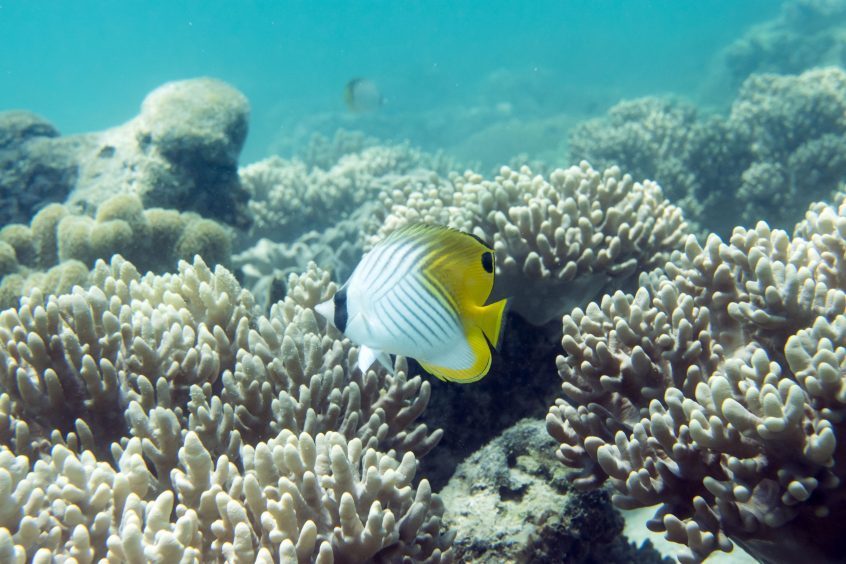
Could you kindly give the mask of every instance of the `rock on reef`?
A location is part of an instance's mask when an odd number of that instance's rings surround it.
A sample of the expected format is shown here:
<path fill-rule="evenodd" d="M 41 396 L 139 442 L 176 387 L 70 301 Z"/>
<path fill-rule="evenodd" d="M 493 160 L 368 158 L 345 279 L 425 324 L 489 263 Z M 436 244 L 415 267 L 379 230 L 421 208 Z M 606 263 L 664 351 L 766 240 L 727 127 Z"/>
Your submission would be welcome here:
<path fill-rule="evenodd" d="M 35 114 L 25 111 L 0 112 L 0 226 L 12 223 L 28 223 L 32 215 L 47 203 L 63 200 L 76 182 L 77 168 L 73 144 L 59 138 L 59 133 L 51 124 Z"/>
<path fill-rule="evenodd" d="M 607 492 L 579 493 L 571 488 L 569 475 L 555 459 L 550 448 L 551 437 L 545 433 L 542 421 L 526 419 L 509 428 L 459 465 L 454 476 L 440 494 L 446 507 L 445 524 L 457 533 L 453 547 L 460 562 L 483 564 L 498 562 L 542 562 L 567 564 L 604 563 L 657 564 L 664 562 L 649 543 L 638 549 L 622 538 L 623 518 L 613 509 Z"/>
<path fill-rule="evenodd" d="M 223 82 L 208 77 L 167 83 L 150 93 L 143 102 L 140 114 L 125 124 L 101 132 L 63 137 L 47 122 L 24 112 L 0 113 L 0 163 L 11 159 L 16 165 L 0 175 L 0 198 L 16 202 L 2 212 L 7 222 L 27 223 L 32 215 L 47 203 L 66 200 L 87 210 L 96 209 L 102 202 L 118 193 L 131 193 L 140 197 L 145 207 L 159 207 L 190 211 L 240 227 L 248 226 L 247 193 L 241 186 L 237 171 L 237 160 L 248 131 L 249 103 L 241 93 Z"/>
<path fill-rule="evenodd" d="M 80 156 L 79 180 L 68 201 L 95 206 L 114 194 L 116 185 L 141 197 L 145 207 L 163 207 L 191 211 L 238 226 L 245 226 L 249 221 L 245 212 L 248 196 L 241 187 L 237 173 L 237 160 L 248 130 L 249 104 L 242 94 L 224 82 L 208 78 L 201 78 L 165 84 L 148 95 L 142 104 L 140 115 L 123 125 L 98 134 L 92 147 Z"/>

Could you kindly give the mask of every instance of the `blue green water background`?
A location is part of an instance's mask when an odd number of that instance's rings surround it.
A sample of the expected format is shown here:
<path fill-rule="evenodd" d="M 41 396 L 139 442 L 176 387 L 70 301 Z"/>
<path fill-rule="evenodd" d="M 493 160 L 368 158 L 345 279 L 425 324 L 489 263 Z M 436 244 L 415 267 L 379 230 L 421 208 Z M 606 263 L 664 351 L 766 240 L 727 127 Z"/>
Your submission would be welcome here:
<path fill-rule="evenodd" d="M 226 80 L 247 94 L 252 106 L 251 132 L 241 162 L 255 161 L 271 152 L 292 148 L 310 131 L 340 126 L 385 135 L 389 131 L 427 149 L 448 148 L 457 141 L 446 138 L 449 124 L 433 129 L 425 127 L 439 116 L 465 116 L 481 108 L 506 108 L 515 119 L 566 114 L 581 117 L 602 113 L 617 100 L 650 94 L 678 93 L 703 103 L 717 103 L 734 95 L 704 82 L 716 53 L 754 23 L 773 17 L 780 5 L 774 0 L 599 0 L 450 2 L 446 1 L 315 2 L 129 1 L 14 1 L 0 1 L 0 109 L 21 108 L 38 112 L 66 134 L 102 129 L 126 121 L 136 114 L 144 95 L 165 81 L 207 75 Z M 377 83 L 387 102 L 377 117 L 349 115 L 342 98 L 343 85 L 352 77 L 366 77 Z M 473 157 L 473 142 L 462 147 L 465 157 Z"/>

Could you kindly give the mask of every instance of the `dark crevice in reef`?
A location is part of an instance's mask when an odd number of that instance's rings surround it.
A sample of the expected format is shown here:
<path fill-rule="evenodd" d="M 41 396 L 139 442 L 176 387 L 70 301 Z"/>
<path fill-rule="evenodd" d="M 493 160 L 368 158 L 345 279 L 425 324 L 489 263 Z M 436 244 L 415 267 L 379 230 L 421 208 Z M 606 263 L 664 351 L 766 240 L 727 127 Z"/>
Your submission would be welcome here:
<path fill-rule="evenodd" d="M 480 381 L 470 384 L 443 382 L 433 377 L 428 377 L 433 389 L 430 402 L 422 418 L 430 428 L 443 428 L 444 437 L 431 453 L 422 459 L 418 475 L 426 477 L 436 491 L 444 486 L 460 462 L 480 447 L 523 418 L 543 418 L 558 392 L 560 384 L 554 361 L 560 345 L 560 321 L 556 320 L 542 327 L 532 326 L 517 315 L 509 315 L 500 347 L 489 374 Z M 415 373 L 419 368 L 412 366 L 410 372 Z"/>

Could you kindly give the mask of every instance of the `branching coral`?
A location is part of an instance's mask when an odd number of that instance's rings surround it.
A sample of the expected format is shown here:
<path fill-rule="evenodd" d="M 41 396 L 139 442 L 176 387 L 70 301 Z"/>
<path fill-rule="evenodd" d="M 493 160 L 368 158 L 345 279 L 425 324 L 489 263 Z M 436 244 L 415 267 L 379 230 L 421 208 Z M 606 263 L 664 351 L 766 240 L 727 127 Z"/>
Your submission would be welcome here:
<path fill-rule="evenodd" d="M 839 560 L 846 549 L 837 524 L 843 518 L 845 465 L 842 435 L 846 398 L 846 202 L 837 207 L 814 205 L 792 237 L 761 222 L 752 230 L 736 228 L 728 244 L 712 235 L 701 248 L 691 236 L 680 254 L 666 266 L 669 276 L 645 277 L 636 295 L 617 293 L 563 317 L 563 354 L 557 360 L 566 400 L 558 400 L 547 417 L 547 429 L 561 444 L 559 455 L 566 465 L 581 469 L 576 485 L 591 488 L 609 480 L 618 492 L 613 501 L 623 509 L 662 504 L 650 526 L 691 549 L 682 561 L 696 563 L 715 550 L 730 550 L 733 540 L 765 562 L 810 558 L 819 562 Z"/>
<path fill-rule="evenodd" d="M 697 107 L 680 100 L 668 100 L 650 97 L 634 100 L 622 101 L 611 108 L 603 119 L 588 120 L 576 126 L 570 134 L 569 153 L 576 158 L 585 159 L 599 166 L 618 165 L 636 178 L 658 179 L 667 197 L 674 202 L 679 202 L 690 195 L 695 181 L 684 160 L 690 140 L 690 130 L 696 125 L 698 118 Z"/>
<path fill-rule="evenodd" d="M 552 171 L 548 179 L 534 175 L 526 166 L 517 172 L 504 166 L 493 180 L 485 180 L 477 174 L 452 175 L 451 186 L 398 190 L 381 195 L 385 206 L 391 212 L 378 232 L 380 237 L 408 222 L 419 221 L 441 223 L 475 234 L 493 245 L 497 255 L 497 293 L 510 296 L 515 311 L 533 323 L 541 324 L 594 297 L 606 286 L 623 283 L 639 271 L 659 265 L 680 245 L 686 233 L 686 225 L 678 208 L 668 203 L 657 185 L 649 181 L 638 183 L 615 167 L 600 173 L 584 162 L 579 166 Z"/>
<path fill-rule="evenodd" d="M 826 65 L 843 65 L 846 61 L 846 39 L 844 35 L 846 11 L 846 3 L 841 0 L 788 0 L 783 2 L 779 14 L 773 19 L 752 27 L 742 36 L 726 48 L 719 57 L 720 68 L 732 87 L 738 85 L 752 73 L 770 72 L 781 73 L 799 73 L 815 67 Z"/>
<path fill-rule="evenodd" d="M 352 374 L 358 350 L 315 316 L 311 307 L 335 290 L 327 275 L 312 267 L 305 275 L 290 278 L 288 296 L 265 317 L 258 316 L 251 297 L 222 266 L 212 272 L 198 257 L 192 265 L 182 262 L 178 274 L 140 276 L 131 264 L 116 256 L 110 265 L 98 261 L 89 290 L 77 287 L 70 295 L 46 296 L 37 291 L 22 299 L 20 308 L 0 312 L 0 444 L 0 490 L 16 500 L 0 530 L 0 551 L 10 556 L 100 558 L 116 561 L 221 559 L 275 561 L 281 558 L 356 561 L 405 555 L 432 561 L 449 560 L 449 538 L 438 533 L 442 508 L 425 483 L 411 488 L 417 457 L 432 448 L 442 434 L 414 422 L 428 403 L 429 385 L 418 378 L 407 379 L 401 363 L 395 375 L 372 371 Z"/>
<path fill-rule="evenodd" d="M 407 171 L 420 160 L 423 164 L 428 158 L 401 147 L 373 147 L 361 153 L 345 156 L 328 171 L 313 169 L 307 175 L 299 176 L 293 172 L 306 170 L 302 163 L 270 159 L 242 169 L 242 182 L 252 190 L 270 190 L 265 196 L 256 195 L 252 202 L 258 218 L 252 233 L 268 235 L 234 257 L 234 264 L 241 268 L 245 282 L 261 305 L 267 308 L 284 293 L 284 284 L 289 274 L 304 270 L 309 262 L 314 261 L 331 270 L 336 280 L 345 280 L 360 259 L 364 245 L 364 232 L 378 228 L 372 218 L 384 216 L 378 202 L 372 201 L 380 191 L 391 192 L 417 187 L 449 184 L 434 172 L 423 168 Z M 394 173 L 392 166 L 407 172 Z"/>
<path fill-rule="evenodd" d="M 0 447 L 0 498 L 4 503 L 0 522 L 0 556 L 4 562 L 44 562 L 71 557 L 82 563 L 102 558 L 109 562 L 193 562 L 225 559 L 230 562 L 337 562 L 392 561 L 406 556 L 422 562 L 450 561 L 449 538 L 439 532 L 443 506 L 424 480 L 415 488 L 411 486 L 417 459 L 409 453 L 400 460 L 372 449 L 363 449 L 359 439 L 348 440 L 341 434 L 331 432 L 314 437 L 285 430 L 269 441 L 243 447 L 237 464 L 223 455 L 215 460 L 192 431 L 178 441 L 179 464 L 171 473 L 173 489 L 164 489 L 147 463 L 138 439 L 131 439 L 124 450 L 117 449 L 118 470 L 85 451 L 81 455 L 58 443 L 31 467 L 25 456 L 14 456 L 6 446 Z"/>
<path fill-rule="evenodd" d="M 670 199 L 684 209 L 687 218 L 710 230 L 726 235 L 735 224 L 764 220 L 776 227 L 789 227 L 801 218 L 796 213 L 816 199 L 829 197 L 846 177 L 846 119 L 846 74 L 841 68 L 815 69 L 798 76 L 753 75 L 745 81 L 727 117 L 714 116 L 697 120 L 694 108 L 681 102 L 667 102 L 649 98 L 621 103 L 610 110 L 607 118 L 589 121 L 573 130 L 570 142 L 571 159 L 585 158 L 601 166 L 618 165 L 638 178 L 652 178 L 661 184 Z"/>
<path fill-rule="evenodd" d="M 255 218 L 251 233 L 252 237 L 267 237 L 276 242 L 289 242 L 309 230 L 321 230 L 333 224 L 340 218 L 348 216 L 364 203 L 395 184 L 403 182 L 406 174 L 436 174 L 428 166 L 437 164 L 437 158 L 428 156 L 405 145 L 390 146 L 372 146 L 353 153 L 342 155 L 328 168 L 310 167 L 299 159 L 289 160 L 272 157 L 242 168 L 240 172 L 241 181 L 250 194 L 250 210 Z"/>
<path fill-rule="evenodd" d="M 309 231 L 291 242 L 273 242 L 265 237 L 248 249 L 232 257 L 233 264 L 241 269 L 244 285 L 249 288 L 262 308 L 266 310 L 284 295 L 286 282 L 290 274 L 305 271 L 311 261 L 332 273 L 334 280 L 347 280 L 362 256 L 361 229 L 378 207 L 377 203 L 367 202 L 351 213 L 348 218 L 338 220 L 335 224 L 320 231 Z"/>
<path fill-rule="evenodd" d="M 235 265 L 243 271 L 245 283 L 254 293 L 258 302 L 266 308 L 284 294 L 284 283 L 290 273 L 302 271 L 312 260 L 333 271 L 336 280 L 346 280 L 361 257 L 366 232 L 371 233 L 378 228 L 372 218 L 385 216 L 379 208 L 378 195 L 416 187 L 449 185 L 441 175 L 459 166 L 441 153 L 427 154 L 404 144 L 381 146 L 375 140 L 340 130 L 331 142 L 317 135 L 302 155 L 291 160 L 272 157 L 240 169 L 241 181 L 251 194 L 250 208 L 256 219 L 251 230 L 243 239 L 248 244 L 258 241 L 235 257 Z"/>

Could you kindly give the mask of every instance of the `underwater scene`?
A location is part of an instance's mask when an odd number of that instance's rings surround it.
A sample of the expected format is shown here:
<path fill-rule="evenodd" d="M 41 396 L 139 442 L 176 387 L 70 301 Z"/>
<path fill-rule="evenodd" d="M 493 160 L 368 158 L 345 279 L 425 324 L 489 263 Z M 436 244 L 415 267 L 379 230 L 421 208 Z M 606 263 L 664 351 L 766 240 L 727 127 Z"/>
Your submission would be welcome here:
<path fill-rule="evenodd" d="M 846 184 L 846 0 L 272 1 L 0 0 L 0 563 L 411 563 L 846 563 Z"/>

